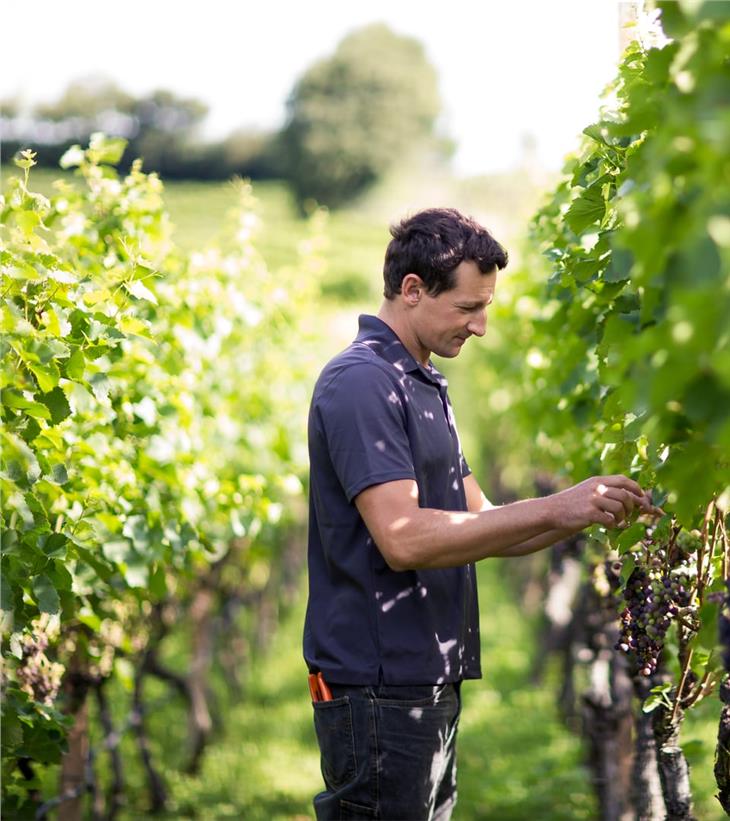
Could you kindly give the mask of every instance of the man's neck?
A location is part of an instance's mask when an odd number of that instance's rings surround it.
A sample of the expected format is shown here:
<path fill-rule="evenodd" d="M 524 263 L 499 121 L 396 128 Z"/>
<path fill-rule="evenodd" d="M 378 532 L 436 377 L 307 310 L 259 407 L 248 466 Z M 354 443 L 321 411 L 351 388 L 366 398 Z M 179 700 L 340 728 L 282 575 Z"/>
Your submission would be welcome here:
<path fill-rule="evenodd" d="M 427 368 L 431 352 L 423 347 L 407 320 L 403 311 L 399 309 L 387 299 L 382 303 L 377 315 L 379 319 L 389 326 L 398 337 L 404 346 L 417 362 Z"/>

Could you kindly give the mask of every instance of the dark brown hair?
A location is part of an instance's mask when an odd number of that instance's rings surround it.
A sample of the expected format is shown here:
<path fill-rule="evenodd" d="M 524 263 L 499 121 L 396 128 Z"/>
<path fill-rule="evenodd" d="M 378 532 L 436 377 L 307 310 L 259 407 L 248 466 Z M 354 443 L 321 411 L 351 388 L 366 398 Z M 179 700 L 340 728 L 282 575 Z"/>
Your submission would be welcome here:
<path fill-rule="evenodd" d="M 486 229 L 470 217 L 466 217 L 454 208 L 434 208 L 421 211 L 391 227 L 390 231 L 392 238 L 386 250 L 384 269 L 384 296 L 390 300 L 400 293 L 403 279 L 408 273 L 417 274 L 423 281 L 429 294 L 434 296 L 455 286 L 454 270 L 465 260 L 475 262 L 481 272 L 485 274 L 506 267 L 508 260 L 507 252 L 490 234 Z"/>

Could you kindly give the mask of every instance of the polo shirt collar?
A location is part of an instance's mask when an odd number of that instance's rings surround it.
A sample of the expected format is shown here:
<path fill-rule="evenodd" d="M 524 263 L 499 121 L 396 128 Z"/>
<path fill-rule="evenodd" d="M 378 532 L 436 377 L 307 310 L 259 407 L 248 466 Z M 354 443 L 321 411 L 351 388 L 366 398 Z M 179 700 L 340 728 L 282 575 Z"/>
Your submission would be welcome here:
<path fill-rule="evenodd" d="M 375 315 L 361 314 L 359 318 L 359 330 L 355 341 L 369 346 L 375 353 L 398 369 L 406 373 L 417 371 L 439 388 L 446 389 L 448 385 L 446 378 L 434 367 L 430 361 L 428 367 L 421 366 L 406 348 L 392 328 Z"/>

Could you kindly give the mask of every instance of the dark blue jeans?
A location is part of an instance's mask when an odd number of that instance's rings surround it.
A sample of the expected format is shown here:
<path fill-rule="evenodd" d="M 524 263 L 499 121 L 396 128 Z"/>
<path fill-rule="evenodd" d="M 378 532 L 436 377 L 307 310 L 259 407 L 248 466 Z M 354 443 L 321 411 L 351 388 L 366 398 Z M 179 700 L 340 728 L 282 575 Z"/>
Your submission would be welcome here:
<path fill-rule="evenodd" d="M 460 683 L 431 686 L 404 686 L 382 685 L 375 687 L 331 685 L 333 700 L 314 703 L 314 722 L 321 753 L 321 767 L 326 789 L 313 798 L 317 821 L 336 819 L 380 819 L 384 821 L 448 821 L 456 800 L 456 735 L 461 706 Z"/>

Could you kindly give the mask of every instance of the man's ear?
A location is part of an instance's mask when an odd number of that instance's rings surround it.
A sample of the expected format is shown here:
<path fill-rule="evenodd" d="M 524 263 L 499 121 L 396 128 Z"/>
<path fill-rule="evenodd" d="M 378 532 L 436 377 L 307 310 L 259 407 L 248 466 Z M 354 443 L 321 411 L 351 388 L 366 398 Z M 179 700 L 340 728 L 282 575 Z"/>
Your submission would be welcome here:
<path fill-rule="evenodd" d="M 402 281 L 401 290 L 404 299 L 407 304 L 413 306 L 417 305 L 425 291 L 425 286 L 422 279 L 417 275 L 413 273 L 407 273 Z"/>

